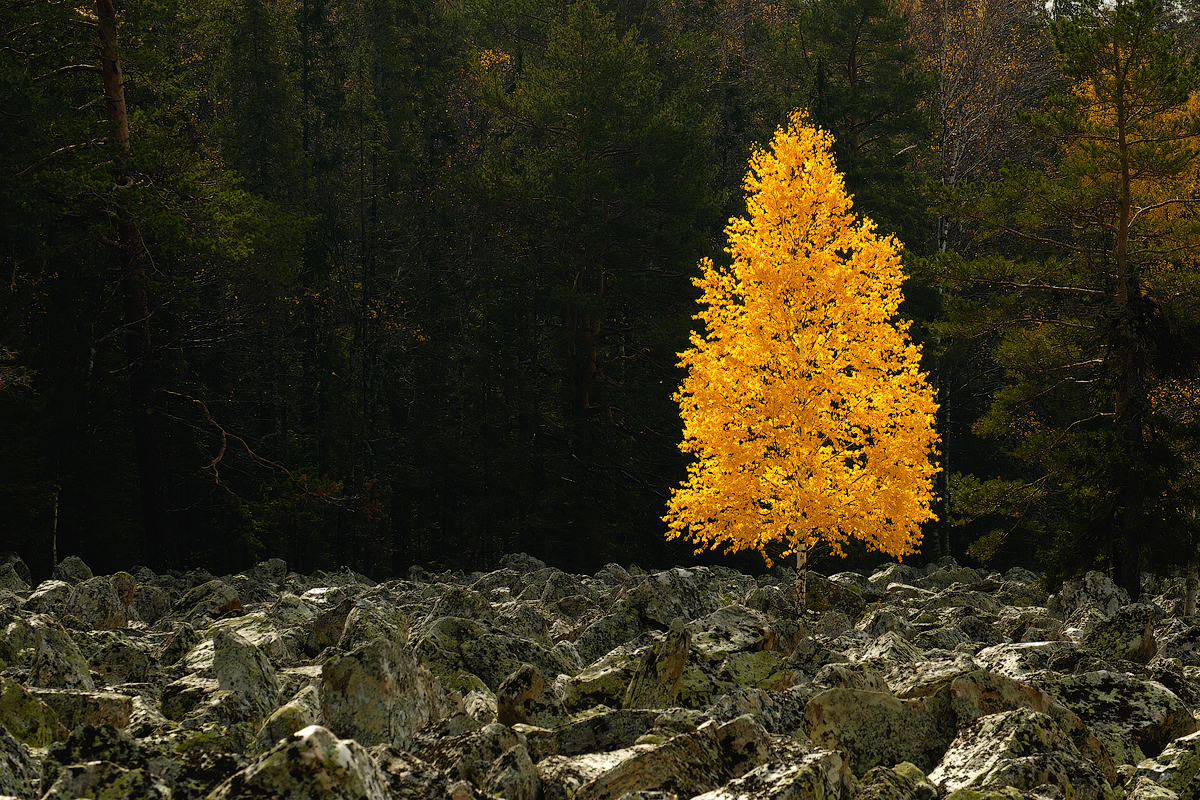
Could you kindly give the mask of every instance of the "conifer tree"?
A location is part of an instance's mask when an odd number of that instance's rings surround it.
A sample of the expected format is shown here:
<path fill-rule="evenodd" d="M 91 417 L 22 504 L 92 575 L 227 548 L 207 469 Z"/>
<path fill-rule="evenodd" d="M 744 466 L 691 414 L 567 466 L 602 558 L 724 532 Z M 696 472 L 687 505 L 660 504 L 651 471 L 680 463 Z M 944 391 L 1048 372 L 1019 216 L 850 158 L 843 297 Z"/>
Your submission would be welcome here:
<path fill-rule="evenodd" d="M 1000 258 L 944 262 L 943 286 L 953 292 L 942 334 L 991 339 L 1004 380 L 974 430 L 1001 443 L 1010 458 L 1000 479 L 959 478 L 952 497 L 960 520 L 1007 518 L 975 547 L 980 557 L 997 549 L 1012 530 L 1054 545 L 1047 552 L 1052 581 L 1095 568 L 1110 570 L 1118 583 L 1136 598 L 1145 563 L 1182 558 L 1181 537 L 1194 528 L 1195 482 L 1188 464 L 1199 431 L 1171 411 L 1159 391 L 1173 380 L 1194 376 L 1197 364 L 1191 341 L 1200 319 L 1195 302 L 1197 279 L 1193 255 L 1200 231 L 1194 211 L 1200 118 L 1194 107 L 1200 72 L 1160 23 L 1161 11 L 1152 0 L 1123 0 L 1114 4 L 1084 3 L 1075 18 L 1058 20 L 1051 26 L 1063 71 L 1072 90 L 1049 99 L 1047 113 L 1026 115 L 1035 132 L 1059 147 L 1060 161 L 1044 169 L 1007 167 L 995 182 L 947 191 L 956 216 L 970 220 Z"/>
<path fill-rule="evenodd" d="M 850 538 L 899 558 L 915 551 L 921 537 L 921 524 L 934 518 L 931 506 L 936 404 L 903 321 L 896 319 L 901 297 L 900 243 L 877 234 L 871 221 L 855 216 L 831 154 L 832 136 L 811 126 L 796 111 L 788 128 L 776 131 L 770 150 L 754 153 L 745 182 L 750 219 L 732 219 L 727 229 L 732 265 L 724 268 L 705 258 L 697 284 L 706 332 L 694 333 L 680 363 L 688 373 L 676 397 L 685 424 L 682 449 L 695 455 L 684 484 L 673 492 L 667 516 L 669 538 L 687 536 L 702 549 L 724 545 L 727 553 L 754 548 L 770 562 L 767 546 L 778 541 L 796 555 L 801 599 L 807 551 L 820 540 L 841 556 Z"/>

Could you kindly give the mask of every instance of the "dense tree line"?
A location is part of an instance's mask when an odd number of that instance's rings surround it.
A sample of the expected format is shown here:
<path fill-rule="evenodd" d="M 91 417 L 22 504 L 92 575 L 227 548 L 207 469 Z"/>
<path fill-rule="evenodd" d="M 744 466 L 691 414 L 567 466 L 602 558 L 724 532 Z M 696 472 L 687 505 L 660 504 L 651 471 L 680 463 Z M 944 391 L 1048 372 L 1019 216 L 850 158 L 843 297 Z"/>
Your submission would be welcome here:
<path fill-rule="evenodd" d="M 906 306 L 940 399 L 942 522 L 929 525 L 923 552 L 998 559 L 1030 559 L 1043 550 L 1058 571 L 1188 561 L 1194 516 L 1193 305 L 1194 68 L 1187 59 L 1197 38 L 1191 6 L 1045 7 L 1017 0 L 956 0 L 933 7 L 896 0 L 610 0 L 423 3 L 412 0 L 209 0 L 183 5 L 147 0 L 78 4 L 2 0 L 0 199 L 3 251 L 0 324 L 0 539 L 45 574 L 55 558 L 76 553 L 102 571 L 128 567 L 236 569 L 271 554 L 306 570 L 343 565 L 383 578 L 416 563 L 469 570 L 520 549 L 572 570 L 617 561 L 677 562 L 691 550 L 663 540 L 666 498 L 687 472 L 674 393 L 695 310 L 697 263 L 722 256 L 726 220 L 743 212 L 746 157 L 798 108 L 835 137 L 834 152 L 856 207 L 906 244 Z M 1122 29 L 1155 66 L 1115 92 L 1152 99 L 1132 161 L 1113 156 L 1102 42 Z"/>

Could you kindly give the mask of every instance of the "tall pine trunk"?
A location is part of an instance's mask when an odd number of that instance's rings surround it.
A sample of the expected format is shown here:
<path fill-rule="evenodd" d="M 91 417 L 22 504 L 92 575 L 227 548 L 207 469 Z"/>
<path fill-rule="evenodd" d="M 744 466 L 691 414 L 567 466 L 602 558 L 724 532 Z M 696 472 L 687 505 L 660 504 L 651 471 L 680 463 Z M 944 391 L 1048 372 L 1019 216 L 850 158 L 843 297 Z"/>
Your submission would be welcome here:
<path fill-rule="evenodd" d="M 133 435 L 139 480 L 148 560 L 155 569 L 170 569 L 178 566 L 177 544 L 170 516 L 159 416 L 155 410 L 156 372 L 150 338 L 148 283 L 146 268 L 147 254 L 140 230 L 129 220 L 118 216 L 115 246 L 121 271 L 124 308 L 125 345 L 130 367 L 129 380 Z M 133 182 L 124 165 L 131 144 L 121 65 L 118 54 L 118 26 L 112 0 L 98 0 L 95 6 L 99 30 L 101 69 L 111 138 L 121 151 L 119 166 L 114 176 L 116 191 L 127 189 Z"/>

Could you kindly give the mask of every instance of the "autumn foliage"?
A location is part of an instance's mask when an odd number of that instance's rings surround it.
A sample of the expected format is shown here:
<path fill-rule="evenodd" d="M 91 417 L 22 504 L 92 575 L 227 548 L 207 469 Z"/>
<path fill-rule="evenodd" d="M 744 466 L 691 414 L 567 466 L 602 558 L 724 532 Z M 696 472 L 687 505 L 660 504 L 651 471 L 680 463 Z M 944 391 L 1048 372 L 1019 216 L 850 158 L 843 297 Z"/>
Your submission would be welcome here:
<path fill-rule="evenodd" d="M 923 523 L 935 518 L 931 508 L 936 405 L 905 323 L 896 317 L 901 298 L 900 244 L 893 238 L 876 235 L 872 221 L 856 217 L 830 153 L 833 137 L 811 126 L 796 112 L 787 129 L 777 129 L 770 148 L 753 154 L 745 181 L 750 219 L 732 219 L 727 228 L 732 266 L 717 266 L 707 258 L 700 263 L 704 333 L 694 333 L 680 363 L 688 372 L 676 397 L 684 423 L 683 450 L 695 455 L 684 484 L 674 491 L 667 510 L 668 538 L 687 537 L 702 550 L 724 545 L 726 553 L 755 548 L 771 563 L 766 547 L 776 541 L 802 556 L 820 539 L 841 556 L 851 537 L 897 558 L 916 551 Z"/>

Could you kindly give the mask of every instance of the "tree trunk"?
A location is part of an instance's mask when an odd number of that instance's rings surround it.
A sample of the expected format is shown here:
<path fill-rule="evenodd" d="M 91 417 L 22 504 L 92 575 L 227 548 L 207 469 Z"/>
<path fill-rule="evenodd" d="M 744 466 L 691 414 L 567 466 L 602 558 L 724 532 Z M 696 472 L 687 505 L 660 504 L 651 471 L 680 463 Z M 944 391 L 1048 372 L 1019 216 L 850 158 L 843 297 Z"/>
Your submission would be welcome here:
<path fill-rule="evenodd" d="M 1198 567 L 1195 555 L 1189 560 L 1185 582 L 1185 591 L 1183 616 L 1190 617 L 1196 615 L 1196 603 L 1198 591 L 1200 588 L 1200 581 L 1198 581 Z"/>
<path fill-rule="evenodd" d="M 154 406 L 156 373 L 151 346 L 145 248 L 140 231 L 131 221 L 118 218 L 116 248 L 122 276 L 126 351 L 130 366 L 130 394 L 133 434 L 142 501 L 147 557 L 155 569 L 170 569 L 178 566 L 177 546 L 169 514 L 168 492 L 158 415 Z M 118 55 L 118 33 L 116 15 L 111 0 L 98 0 L 95 7 L 98 22 L 102 79 L 112 139 L 123 151 L 120 165 L 113 178 L 118 192 L 132 185 L 132 179 L 125 171 L 123 157 L 130 149 L 130 135 L 121 66 Z"/>
<path fill-rule="evenodd" d="M 802 617 L 807 607 L 807 574 L 809 550 L 807 546 L 801 546 L 796 549 L 797 558 L 795 587 L 797 608 Z"/>

